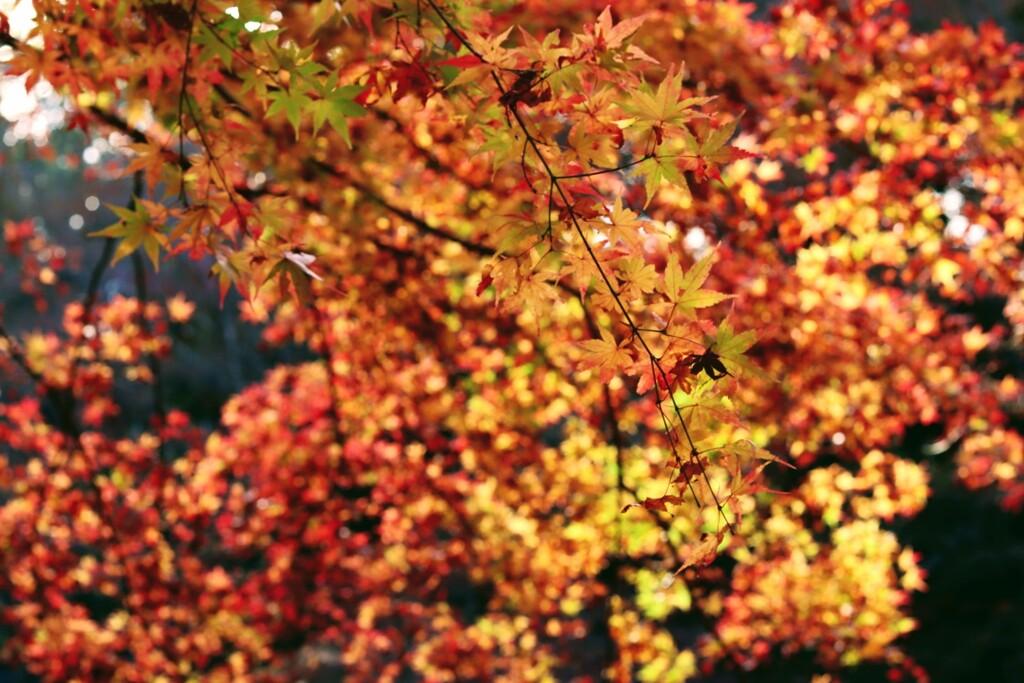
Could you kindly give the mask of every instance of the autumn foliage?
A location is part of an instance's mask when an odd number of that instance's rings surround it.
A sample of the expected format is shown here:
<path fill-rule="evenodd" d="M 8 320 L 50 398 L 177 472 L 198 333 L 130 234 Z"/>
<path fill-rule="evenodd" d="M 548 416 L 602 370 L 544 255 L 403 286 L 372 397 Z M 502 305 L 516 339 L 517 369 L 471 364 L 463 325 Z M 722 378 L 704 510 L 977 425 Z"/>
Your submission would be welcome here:
<path fill-rule="evenodd" d="M 133 196 L 111 206 L 98 261 L 74 260 L 36 220 L 4 221 L 5 273 L 38 308 L 40 324 L 0 328 L 0 657 L 46 681 L 293 681 L 318 673 L 344 680 L 676 680 L 775 671 L 792 661 L 829 681 L 868 670 L 897 681 L 929 679 L 902 644 L 915 627 L 913 597 L 928 588 L 920 554 L 899 539 L 897 525 L 925 510 L 936 476 L 997 500 L 1011 514 L 1024 508 L 1021 359 L 1024 337 L 1021 49 L 991 26 L 912 33 L 900 2 L 791 0 L 755 17 L 752 6 L 731 0 L 482 2 L 191 0 L 36 0 L 32 29 L 0 25 L 4 78 L 50 84 L 66 101 L 65 126 L 111 141 L 120 156 L 101 173 L 131 179 Z M 187 295 L 152 296 L 168 260 L 192 260 L 230 315 L 261 325 L 265 346 L 301 345 L 307 360 L 278 366 L 221 406 L 218 426 L 203 424 L 188 401 L 170 399 L 163 380 L 197 313 Z M 108 297 L 99 284 L 127 263 L 135 292 Z M 924 428 L 935 437 L 915 453 L 906 435 Z"/>

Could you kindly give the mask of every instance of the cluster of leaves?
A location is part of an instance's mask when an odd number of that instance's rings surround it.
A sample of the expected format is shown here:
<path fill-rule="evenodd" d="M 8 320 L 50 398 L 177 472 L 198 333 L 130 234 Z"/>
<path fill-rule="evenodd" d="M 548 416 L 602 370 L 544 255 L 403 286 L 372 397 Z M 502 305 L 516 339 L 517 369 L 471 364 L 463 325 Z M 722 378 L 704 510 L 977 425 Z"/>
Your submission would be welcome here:
<path fill-rule="evenodd" d="M 4 286 L 12 290 L 16 289 L 32 300 L 33 306 L 39 312 L 47 309 L 47 287 L 60 284 L 62 291 L 66 292 L 68 288 L 66 283 L 58 283 L 57 273 L 66 267 L 67 250 L 58 245 L 54 244 L 38 231 L 31 221 L 10 222 L 3 223 L 3 245 L 5 254 L 13 262 L 0 272 L 8 272 L 13 271 L 17 278 L 17 282 L 4 281 Z"/>
<path fill-rule="evenodd" d="M 69 99 L 69 124 L 94 135 L 118 131 L 136 195 L 99 234 L 106 247 L 85 291 L 64 302 L 61 331 L 0 329 L 0 545 L 3 657 L 49 680 L 277 680 L 331 669 L 350 680 L 544 680 L 601 674 L 616 680 L 683 680 L 707 672 L 768 666 L 805 652 L 829 675 L 866 662 L 892 667 L 892 676 L 926 677 L 899 642 L 915 625 L 906 603 L 925 586 L 917 555 L 889 527 L 927 505 L 930 466 L 895 454 L 911 425 L 937 426 L 941 444 L 962 441 L 958 474 L 969 487 L 999 486 L 1008 510 L 1021 507 L 1020 346 L 1024 337 L 1021 260 L 1024 195 L 1019 149 L 1022 59 L 994 28 L 913 35 L 897 3 L 790 1 L 759 22 L 743 2 L 615 3 L 554 0 L 485 4 L 366 0 L 309 3 L 131 0 L 105 2 L 36 0 L 36 26 L 25 36 L 1 27 L 8 75 L 48 81 Z M 237 290 L 244 318 L 263 324 L 267 343 L 305 343 L 320 360 L 277 369 L 227 402 L 216 431 L 199 430 L 180 406 L 166 406 L 161 371 L 194 309 L 183 297 L 148 302 L 145 272 L 184 252 L 211 269 L 222 299 Z M 38 301 L 62 299 L 37 285 L 62 284 L 63 253 L 46 246 L 50 258 L 26 259 L 19 281 Z M 131 299 L 98 296 L 109 261 L 130 260 L 138 290 Z M 42 230 L 29 222 L 4 224 L 9 249 L 42 249 Z M 975 315 L 981 301 L 999 302 L 996 322 Z M 127 418 L 144 404 L 152 411 L 142 424 Z"/>

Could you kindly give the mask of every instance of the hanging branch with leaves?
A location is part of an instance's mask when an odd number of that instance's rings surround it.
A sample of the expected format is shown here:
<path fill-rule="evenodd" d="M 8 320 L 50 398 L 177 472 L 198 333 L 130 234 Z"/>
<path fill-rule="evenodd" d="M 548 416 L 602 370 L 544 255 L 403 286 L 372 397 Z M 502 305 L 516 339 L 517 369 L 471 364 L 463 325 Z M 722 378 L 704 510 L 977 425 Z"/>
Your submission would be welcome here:
<path fill-rule="evenodd" d="M 581 342 L 580 370 L 595 369 L 604 383 L 621 373 L 637 376 L 637 392 L 652 391 L 676 471 L 672 481 L 701 509 L 713 511 L 704 521 L 715 540 L 696 543 L 684 566 L 713 560 L 726 531 L 731 530 L 741 508 L 740 497 L 758 491 L 748 469 L 775 459 L 760 448 L 717 447 L 714 426 L 704 415 L 713 411 L 718 419 L 732 412 L 718 403 L 729 393 L 720 386 L 739 375 L 764 376 L 743 355 L 756 339 L 754 331 L 736 335 L 727 321 L 716 326 L 701 313 L 730 297 L 705 288 L 715 255 L 710 251 L 684 272 L 680 261 L 688 255 L 672 251 L 661 273 L 644 253 L 646 240 L 665 241 L 664 228 L 628 206 L 631 199 L 646 208 L 664 185 L 678 197 L 689 195 L 688 172 L 699 182 L 720 178 L 718 165 L 753 155 L 728 144 L 738 120 L 720 122 L 701 108 L 713 98 L 684 94 L 681 69 L 670 68 L 655 88 L 645 78 L 657 66 L 649 55 L 629 42 L 644 21 L 642 17 L 615 24 L 607 8 L 585 33 L 561 42 L 556 31 L 539 42 L 524 32 L 522 47 L 504 48 L 510 33 L 488 38 L 456 26 L 447 9 L 430 0 L 426 3 L 460 52 L 436 62 L 443 67 L 457 67 L 457 73 L 445 79 L 447 91 L 463 89 L 476 99 L 483 152 L 491 153 L 494 171 L 514 163 L 537 201 L 503 227 L 498 256 L 485 272 L 478 294 L 493 284 L 503 306 L 537 306 L 539 301 L 554 298 L 552 284 L 569 278 L 578 289 L 581 302 L 603 321 L 600 338 Z M 655 513 L 685 502 L 683 495 L 666 493 L 637 503 Z M 730 474 L 726 481 L 715 473 L 723 469 Z M 420 16 L 420 30 L 430 19 Z"/>

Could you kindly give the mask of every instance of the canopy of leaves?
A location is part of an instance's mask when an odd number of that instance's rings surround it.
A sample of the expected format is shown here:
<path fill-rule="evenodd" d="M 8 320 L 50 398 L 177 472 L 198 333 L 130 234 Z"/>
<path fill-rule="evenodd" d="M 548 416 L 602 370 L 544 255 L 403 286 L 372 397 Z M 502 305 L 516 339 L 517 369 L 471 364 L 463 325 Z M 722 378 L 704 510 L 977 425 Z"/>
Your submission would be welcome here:
<path fill-rule="evenodd" d="M 135 187 L 95 236 L 104 253 L 79 276 L 41 221 L 4 221 L 5 279 L 60 322 L 0 329 L 0 657 L 46 681 L 296 680 L 324 674 L 346 680 L 680 680 L 792 665 L 834 681 L 852 671 L 925 681 L 929 674 L 906 650 L 914 596 L 928 587 L 922 557 L 897 532 L 929 506 L 930 488 L 953 482 L 1018 514 L 1024 504 L 1022 345 L 1024 338 L 1022 51 L 991 26 L 913 33 L 900 2 L 790 0 L 755 20 L 751 5 L 731 0 L 477 3 L 399 0 L 276 2 L 265 0 L 34 0 L 35 21 L 19 28 L 0 15 L 2 78 L 49 86 L 63 98 L 66 123 L 116 151 L 103 177 L 130 176 Z M 216 427 L 192 420 L 188 399 L 171 399 L 162 379 L 195 329 L 196 302 L 152 295 L 160 264 L 190 257 L 207 273 L 213 298 L 261 326 L 264 345 L 302 344 L 310 359 L 277 367 L 223 404 Z M 116 262 L 130 263 L 134 292 L 114 295 L 100 286 Z M 926 428 L 935 436 L 928 449 L 911 453 L 906 434 Z"/>

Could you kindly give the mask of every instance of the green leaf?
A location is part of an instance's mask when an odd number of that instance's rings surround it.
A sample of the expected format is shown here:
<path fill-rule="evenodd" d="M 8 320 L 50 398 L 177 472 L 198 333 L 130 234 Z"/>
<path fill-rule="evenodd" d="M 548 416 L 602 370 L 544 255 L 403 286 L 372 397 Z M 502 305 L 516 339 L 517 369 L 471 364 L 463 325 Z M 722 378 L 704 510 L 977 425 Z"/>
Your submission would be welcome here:
<path fill-rule="evenodd" d="M 739 120 L 738 117 L 716 129 L 712 129 L 705 123 L 697 127 L 700 140 L 684 127 L 681 132 L 686 152 L 692 159 L 693 169 L 701 181 L 706 176 L 722 181 L 718 167 L 729 162 L 759 156 L 756 154 L 727 144 L 735 132 Z"/>
<path fill-rule="evenodd" d="M 743 374 L 767 380 L 774 380 L 769 375 L 752 363 L 744 354 L 757 340 L 757 333 L 753 330 L 748 330 L 740 334 L 736 335 L 727 319 L 719 325 L 717 336 L 714 342 L 714 349 L 723 360 L 741 369 Z"/>
<path fill-rule="evenodd" d="M 492 171 L 496 171 L 510 160 L 518 155 L 517 151 L 507 128 L 483 128 L 482 133 L 487 140 L 477 148 L 477 153 L 482 154 L 490 152 L 495 152 L 491 162 Z"/>
<path fill-rule="evenodd" d="M 352 147 L 346 118 L 365 115 L 366 111 L 364 107 L 351 99 L 363 93 L 364 87 L 357 85 L 340 86 L 332 91 L 323 99 L 314 102 L 309 106 L 312 117 L 314 136 L 319 131 L 325 122 L 329 123 L 351 149 Z"/>
<path fill-rule="evenodd" d="M 668 182 L 684 192 L 685 196 L 690 197 L 689 187 L 681 170 L 671 161 L 661 157 L 653 156 L 637 165 L 634 175 L 639 176 L 645 176 L 646 203 L 644 208 L 649 205 L 663 180 Z"/>
<path fill-rule="evenodd" d="M 227 69 L 231 70 L 233 57 L 233 48 L 237 47 L 237 34 L 241 29 L 243 22 L 225 16 L 225 21 L 237 25 L 237 31 L 225 30 L 215 35 L 214 29 L 205 23 L 199 22 L 199 32 L 194 40 L 203 47 L 199 58 L 202 62 L 207 62 L 214 58 L 218 59 Z"/>
<path fill-rule="evenodd" d="M 120 220 L 114 224 L 91 234 L 91 236 L 98 236 L 121 239 L 113 255 L 111 263 L 115 263 L 142 247 L 153 264 L 155 270 L 159 270 L 159 252 L 168 246 L 167 236 L 163 233 L 164 225 L 154 220 L 148 206 L 148 201 L 135 199 L 135 208 L 130 208 L 107 205 Z"/>
<path fill-rule="evenodd" d="M 311 60 L 307 60 L 295 64 L 291 69 L 291 71 L 304 79 L 308 82 L 314 82 L 314 77 L 326 71 L 326 67 L 318 62 Z"/>
<path fill-rule="evenodd" d="M 279 90 L 268 93 L 268 98 L 272 101 L 267 110 L 266 118 L 269 118 L 283 111 L 295 130 L 296 138 L 298 140 L 303 111 L 311 106 L 312 101 L 306 94 L 289 92 L 284 90 Z"/>
<path fill-rule="evenodd" d="M 755 330 L 748 330 L 738 335 L 735 334 L 730 324 L 727 319 L 719 325 L 717 337 L 715 341 L 715 349 L 720 356 L 725 357 L 731 357 L 740 355 L 752 346 L 757 341 L 757 336 Z"/>
<path fill-rule="evenodd" d="M 682 89 L 682 68 L 677 72 L 673 68 L 661 82 L 654 93 L 646 83 L 634 92 L 631 99 L 623 108 L 628 112 L 635 114 L 637 122 L 640 122 L 643 128 L 647 128 L 669 124 L 677 126 L 701 114 L 695 107 L 705 104 L 714 98 L 706 97 L 693 97 L 680 100 Z"/>

